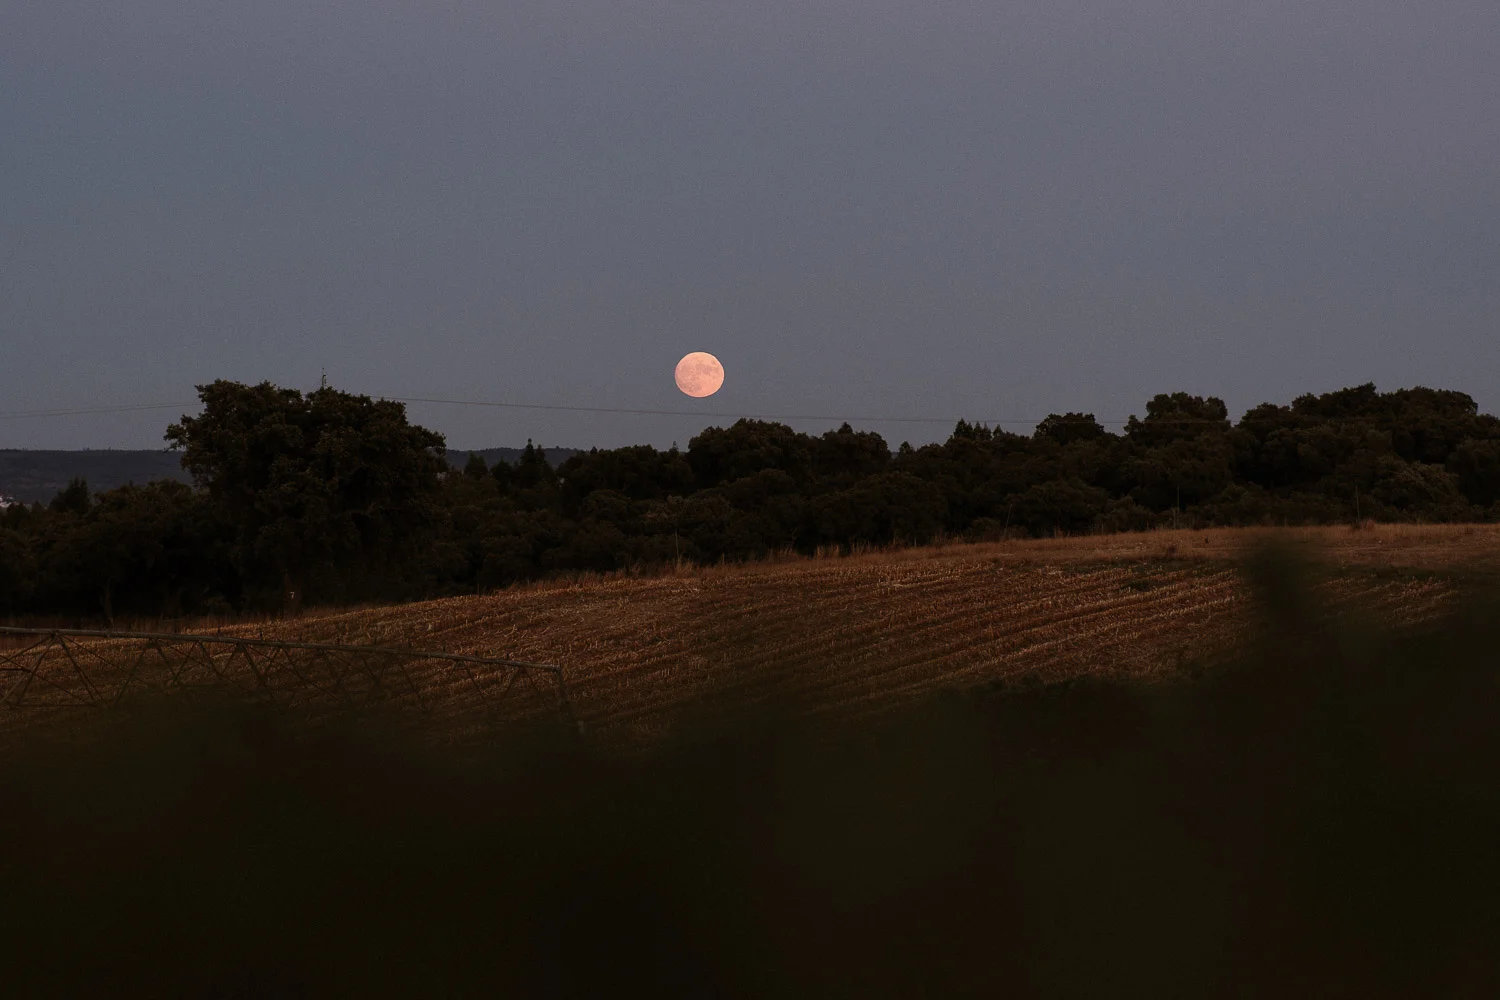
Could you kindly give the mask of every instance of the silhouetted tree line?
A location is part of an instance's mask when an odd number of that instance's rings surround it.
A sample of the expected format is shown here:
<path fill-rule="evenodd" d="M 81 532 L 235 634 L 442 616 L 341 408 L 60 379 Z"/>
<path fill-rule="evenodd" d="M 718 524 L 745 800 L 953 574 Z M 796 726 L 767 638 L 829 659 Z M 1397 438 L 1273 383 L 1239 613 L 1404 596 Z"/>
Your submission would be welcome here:
<path fill-rule="evenodd" d="M 554 469 L 530 443 L 515 465 L 473 457 L 463 470 L 448 469 L 442 435 L 408 423 L 403 405 L 325 388 L 310 393 L 221 381 L 199 388 L 204 412 L 171 425 L 166 436 L 196 480 L 121 487 L 95 495 L 77 480 L 48 504 L 0 511 L 0 613 L 168 615 L 464 593 L 570 571 L 604 571 L 674 562 L 748 559 L 773 552 L 963 537 L 982 539 L 1191 526 L 1336 523 L 1356 520 L 1456 522 L 1500 519 L 1500 423 L 1464 393 L 1418 388 L 1379 393 L 1372 384 L 1255 407 L 1233 424 L 1223 400 L 1178 393 L 1157 396 L 1117 434 L 1087 413 L 1052 414 L 1027 435 L 960 421 L 946 442 L 892 451 L 880 435 L 847 426 L 816 436 L 755 419 L 704 430 L 682 450 L 636 446 L 579 453 Z"/>

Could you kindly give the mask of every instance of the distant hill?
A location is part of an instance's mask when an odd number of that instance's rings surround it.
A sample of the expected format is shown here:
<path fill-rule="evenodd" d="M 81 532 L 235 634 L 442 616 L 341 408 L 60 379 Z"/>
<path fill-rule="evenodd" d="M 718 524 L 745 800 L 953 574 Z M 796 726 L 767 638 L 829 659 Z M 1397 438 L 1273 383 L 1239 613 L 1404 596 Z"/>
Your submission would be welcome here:
<path fill-rule="evenodd" d="M 180 467 L 181 455 L 167 451 L 99 450 L 70 451 L 11 450 L 0 450 L 0 496 L 8 495 L 24 503 L 49 501 L 75 477 L 84 477 L 92 490 L 100 491 L 131 483 L 141 484 L 166 478 L 190 483 L 190 476 Z"/>
<path fill-rule="evenodd" d="M 130 483 L 141 484 L 168 478 L 190 483 L 191 477 L 180 467 L 181 454 L 168 451 L 142 450 L 101 450 L 59 451 L 0 449 L 0 497 L 9 496 L 23 503 L 48 502 L 75 477 L 84 477 L 93 491 L 102 491 Z M 472 452 L 468 450 L 449 450 L 446 455 L 451 465 L 461 468 L 473 453 L 481 455 L 490 467 L 500 460 L 515 464 L 523 450 L 515 448 L 490 448 Z M 577 449 L 550 448 L 545 450 L 548 460 L 554 467 L 577 453 Z"/>

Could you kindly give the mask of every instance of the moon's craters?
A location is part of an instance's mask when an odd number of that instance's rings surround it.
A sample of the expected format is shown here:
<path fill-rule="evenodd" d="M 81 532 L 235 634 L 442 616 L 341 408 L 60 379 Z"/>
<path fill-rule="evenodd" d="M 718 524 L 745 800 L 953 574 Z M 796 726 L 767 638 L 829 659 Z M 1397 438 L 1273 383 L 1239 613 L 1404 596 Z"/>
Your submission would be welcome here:
<path fill-rule="evenodd" d="M 710 396 L 720 389 L 724 380 L 724 368 L 716 357 L 705 352 L 694 352 L 686 355 L 677 364 L 674 375 L 678 388 L 687 395 L 700 398 Z"/>

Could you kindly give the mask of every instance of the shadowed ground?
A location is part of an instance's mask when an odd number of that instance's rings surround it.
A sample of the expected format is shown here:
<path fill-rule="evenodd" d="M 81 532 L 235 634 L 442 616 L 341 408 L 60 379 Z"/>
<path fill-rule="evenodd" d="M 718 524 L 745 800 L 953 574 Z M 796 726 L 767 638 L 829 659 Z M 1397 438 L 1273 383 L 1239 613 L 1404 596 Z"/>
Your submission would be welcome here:
<path fill-rule="evenodd" d="M 1483 596 L 1453 598 L 1437 617 L 1392 631 L 1321 603 L 1322 583 L 1283 552 L 1246 563 L 1240 643 L 1200 674 L 1080 676 L 1050 684 L 972 685 L 826 726 L 816 713 L 687 711 L 652 744 L 631 755 L 537 731 L 459 747 L 418 740 L 378 716 L 328 715 L 315 724 L 260 706 L 167 699 L 5 746 L 0 776 L 0 932 L 8 988 L 20 995 L 140 992 L 222 996 L 599 995 L 606 992 L 740 996 L 1484 996 L 1500 988 L 1500 867 L 1492 846 L 1500 836 L 1499 614 Z"/>

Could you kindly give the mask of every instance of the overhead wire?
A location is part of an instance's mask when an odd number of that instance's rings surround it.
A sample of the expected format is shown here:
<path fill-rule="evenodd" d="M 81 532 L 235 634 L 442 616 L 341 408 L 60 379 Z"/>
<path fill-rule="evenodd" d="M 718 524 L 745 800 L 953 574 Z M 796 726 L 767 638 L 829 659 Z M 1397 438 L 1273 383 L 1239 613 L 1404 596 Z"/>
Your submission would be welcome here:
<path fill-rule="evenodd" d="M 827 421 L 841 421 L 853 423 L 921 423 L 954 424 L 965 418 L 942 416 L 882 416 L 778 413 L 737 411 L 692 411 L 684 410 L 522 403 L 502 401 L 449 399 L 427 397 L 375 396 L 396 402 L 544 411 L 588 413 L 619 415 L 642 415 L 702 418 Z M 135 412 L 169 409 L 188 409 L 202 405 L 197 401 L 190 403 L 138 404 L 115 406 L 0 412 L 0 419 L 21 419 Z M 994 425 L 1007 424 L 1035 424 L 1036 420 L 1016 418 L 1008 419 L 969 421 Z M 1127 421 L 1099 421 L 1106 423 Z"/>
<path fill-rule="evenodd" d="M 507 402 L 503 401 L 452 399 L 425 397 L 387 396 L 372 394 L 377 398 L 397 402 L 539 411 L 702 418 L 837 422 L 868 424 L 881 423 L 932 424 L 955 425 L 962 420 L 976 426 L 1038 425 L 1046 419 L 1055 422 L 1088 422 L 1088 418 L 1078 417 L 1072 421 L 1054 414 L 1046 418 L 1000 418 L 994 419 L 947 416 L 887 416 L 785 413 L 705 410 L 701 411 Z M 132 404 L 128 405 L 0 412 L 0 420 L 44 418 L 138 412 L 172 409 L 186 410 L 200 406 L 200 401 L 187 403 Z M 1092 418 L 1094 423 L 1102 425 L 1127 425 L 1132 418 Z M 1168 420 L 1157 418 L 1152 423 L 1203 423 L 1203 418 L 1187 418 Z"/>
<path fill-rule="evenodd" d="M 390 396 L 385 398 L 400 402 L 575 412 L 613 414 L 782 420 L 838 421 L 868 423 L 932 423 L 953 424 L 962 418 L 927 416 L 870 416 L 719 411 L 695 411 L 544 404 L 527 404 L 503 402 Z M 989 423 L 1033 423 L 1029 421 L 1014 419 L 1009 420 L 985 421 Z"/>
<path fill-rule="evenodd" d="M 0 419 L 26 419 L 98 414 L 109 414 L 195 407 L 202 404 L 195 402 L 191 403 L 145 404 L 41 410 L 0 412 Z"/>

